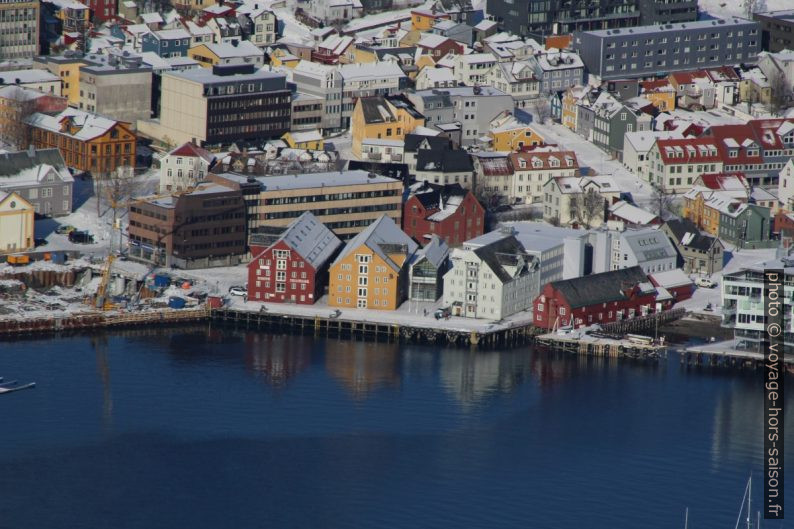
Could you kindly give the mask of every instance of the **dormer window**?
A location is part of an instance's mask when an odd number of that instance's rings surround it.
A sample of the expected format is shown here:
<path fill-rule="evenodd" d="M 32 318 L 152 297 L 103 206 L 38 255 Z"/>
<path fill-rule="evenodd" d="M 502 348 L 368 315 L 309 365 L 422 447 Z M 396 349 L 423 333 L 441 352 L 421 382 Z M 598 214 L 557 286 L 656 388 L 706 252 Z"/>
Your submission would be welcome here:
<path fill-rule="evenodd" d="M 730 149 L 728 153 L 728 154 L 730 158 L 734 158 L 738 157 L 738 150 L 736 149 Z"/>

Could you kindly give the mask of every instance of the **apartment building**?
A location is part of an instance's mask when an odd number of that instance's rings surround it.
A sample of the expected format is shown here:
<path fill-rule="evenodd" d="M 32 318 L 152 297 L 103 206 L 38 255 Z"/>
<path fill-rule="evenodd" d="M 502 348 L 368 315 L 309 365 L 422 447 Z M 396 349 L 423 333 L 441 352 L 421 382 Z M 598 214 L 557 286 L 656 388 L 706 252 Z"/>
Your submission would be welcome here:
<path fill-rule="evenodd" d="M 766 338 L 765 325 L 764 270 L 782 270 L 783 291 L 780 295 L 783 321 L 783 353 L 794 354 L 794 301 L 794 259 L 790 254 L 768 261 L 745 267 L 739 271 L 723 275 L 721 287 L 722 309 L 723 317 L 722 326 L 734 330 L 734 348 L 760 352 L 764 352 L 764 342 Z"/>
<path fill-rule="evenodd" d="M 160 179 L 159 183 L 160 193 L 180 192 L 196 186 L 200 182 L 204 180 L 215 160 L 215 155 L 202 148 L 190 143 L 186 143 L 167 153 L 160 161 Z"/>
<path fill-rule="evenodd" d="M 74 180 L 65 163 L 58 149 L 28 149 L 23 151 L 0 153 L 0 192 L 14 192 L 28 201 L 36 214 L 51 217 L 66 215 L 72 212 Z"/>
<path fill-rule="evenodd" d="M 283 74 L 266 71 L 257 71 L 253 65 L 235 65 L 167 72 L 162 75 L 160 122 L 138 121 L 139 130 L 142 134 L 172 144 L 179 144 L 193 141 L 200 145 L 227 145 L 234 142 L 258 142 L 280 137 L 289 130 L 291 121 L 291 94 Z"/>
<path fill-rule="evenodd" d="M 26 117 L 36 112 L 50 113 L 63 111 L 67 105 L 67 100 L 62 97 L 44 93 L 34 90 L 12 85 L 0 88 L 0 139 L 12 147 L 23 148 L 27 147 L 30 137 L 30 132 L 24 121 Z"/>
<path fill-rule="evenodd" d="M 719 153 L 716 141 L 710 138 L 663 139 L 659 138 L 654 144 L 647 155 L 647 173 L 649 182 L 667 192 L 678 193 L 687 192 L 697 178 L 704 173 L 717 173 L 722 172 L 724 167 L 723 160 Z"/>
<path fill-rule="evenodd" d="M 760 23 L 732 16 L 731 18 L 635 27 L 631 28 L 575 32 L 572 46 L 579 54 L 590 74 L 604 80 L 653 76 L 667 72 L 697 68 L 714 68 L 727 65 L 755 62 L 761 47 Z"/>
<path fill-rule="evenodd" d="M 40 1 L 27 1 L 1 0 L 0 5 L 0 56 L 3 60 L 32 58 L 39 54 L 40 12 Z"/>
<path fill-rule="evenodd" d="M 451 270 L 444 275 L 443 304 L 451 308 L 453 315 L 494 320 L 498 320 L 531 307 L 533 299 L 540 287 L 540 269 L 537 261 L 512 234 L 476 247 L 466 247 L 453 249 L 450 254 Z"/>
<path fill-rule="evenodd" d="M 310 211 L 343 240 L 355 236 L 382 215 L 387 215 L 400 225 L 401 220 L 403 185 L 401 181 L 361 170 L 348 170 L 336 172 L 273 176 L 251 176 L 235 173 L 209 174 L 209 179 L 223 185 L 232 186 L 242 190 L 247 204 L 249 230 L 256 232 L 258 228 L 286 227 L 305 211 Z"/>
<path fill-rule="evenodd" d="M 485 227 L 485 211 L 470 190 L 465 189 L 458 184 L 440 185 L 422 182 L 412 185 L 403 208 L 403 231 L 425 247 L 434 237 L 439 237 L 448 246 L 459 246 L 465 241 L 482 235 Z"/>

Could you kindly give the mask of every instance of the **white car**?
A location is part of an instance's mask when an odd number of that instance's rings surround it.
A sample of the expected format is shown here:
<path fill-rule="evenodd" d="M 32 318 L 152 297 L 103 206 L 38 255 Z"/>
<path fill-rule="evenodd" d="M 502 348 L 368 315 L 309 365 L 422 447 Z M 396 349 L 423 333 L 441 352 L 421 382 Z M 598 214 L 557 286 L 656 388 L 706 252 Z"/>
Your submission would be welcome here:
<path fill-rule="evenodd" d="M 699 277 L 695 280 L 695 284 L 699 287 L 708 288 L 712 288 L 716 286 L 717 284 L 709 278 L 703 277 Z"/>
<path fill-rule="evenodd" d="M 247 295 L 247 291 L 245 287 L 241 286 L 233 286 L 229 288 L 229 294 L 233 295 L 234 296 L 243 296 Z"/>

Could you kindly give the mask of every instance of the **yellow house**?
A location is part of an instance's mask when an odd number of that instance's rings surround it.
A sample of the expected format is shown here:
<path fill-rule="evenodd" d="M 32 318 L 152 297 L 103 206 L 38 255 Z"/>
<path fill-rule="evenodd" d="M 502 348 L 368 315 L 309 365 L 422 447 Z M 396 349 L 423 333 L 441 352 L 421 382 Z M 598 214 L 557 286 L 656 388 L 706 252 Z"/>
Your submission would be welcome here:
<path fill-rule="evenodd" d="M 492 146 L 495 151 L 517 151 L 526 146 L 536 146 L 544 143 L 544 138 L 541 136 L 528 125 L 519 121 L 514 116 L 505 113 L 492 120 L 488 134 L 492 141 Z"/>
<path fill-rule="evenodd" d="M 0 254 L 24 251 L 34 248 L 34 206 L 15 192 L 0 192 Z"/>
<path fill-rule="evenodd" d="M 244 40 L 236 44 L 218 43 L 202 43 L 188 49 L 188 56 L 198 62 L 200 66 L 210 68 L 215 65 L 236 64 L 249 63 L 261 67 L 264 63 L 264 53 L 251 42 Z"/>
<path fill-rule="evenodd" d="M 578 111 L 578 104 L 580 100 L 581 90 L 586 87 L 575 86 L 577 87 L 569 87 L 565 92 L 562 98 L 561 121 L 563 125 L 571 130 L 576 131 Z"/>
<path fill-rule="evenodd" d="M 451 18 L 448 14 L 429 9 L 420 9 L 411 10 L 411 24 L 412 30 L 423 32 L 429 32 L 437 22 Z"/>
<path fill-rule="evenodd" d="M 354 108 L 351 120 L 352 138 L 353 136 L 352 149 L 353 154 L 360 158 L 362 157 L 362 142 L 366 139 L 379 139 L 402 140 L 417 127 L 425 125 L 425 119 L 406 98 L 400 95 L 393 96 L 375 96 L 359 98 Z"/>
<path fill-rule="evenodd" d="M 270 55 L 270 64 L 275 67 L 278 66 L 283 66 L 292 69 L 300 62 L 300 58 L 294 55 L 287 50 L 280 48 L 276 48 Z"/>
<path fill-rule="evenodd" d="M 344 308 L 357 308 L 381 310 L 395 310 L 406 297 L 408 282 L 408 263 L 418 248 L 417 243 L 402 231 L 390 216 L 383 215 L 364 230 L 348 242 L 329 269 L 329 279 L 328 302 L 330 306 Z"/>
<path fill-rule="evenodd" d="M 323 137 L 319 131 L 315 130 L 314 131 L 298 132 L 288 132 L 283 135 L 282 138 L 290 148 L 320 151 L 324 149 L 324 141 Z"/>
<path fill-rule="evenodd" d="M 430 54 L 421 54 L 416 60 L 417 72 L 422 70 L 424 68 L 435 68 L 435 62 Z"/>
<path fill-rule="evenodd" d="M 676 88 L 672 85 L 668 79 L 660 79 L 658 80 L 642 82 L 643 91 L 641 95 L 651 103 L 655 107 L 662 111 L 670 111 L 675 109 L 676 105 Z"/>

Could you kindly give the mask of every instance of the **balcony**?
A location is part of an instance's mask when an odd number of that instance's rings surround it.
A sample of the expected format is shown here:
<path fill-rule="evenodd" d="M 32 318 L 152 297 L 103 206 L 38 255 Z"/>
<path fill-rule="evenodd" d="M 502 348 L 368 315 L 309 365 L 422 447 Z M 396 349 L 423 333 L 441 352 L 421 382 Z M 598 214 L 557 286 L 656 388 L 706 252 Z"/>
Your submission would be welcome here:
<path fill-rule="evenodd" d="M 372 160 L 381 160 L 382 158 L 382 153 L 380 152 L 371 152 L 367 153 L 367 159 Z"/>
<path fill-rule="evenodd" d="M 403 156 L 402 154 L 391 154 L 391 156 L 390 157 L 392 162 L 402 162 Z"/>

